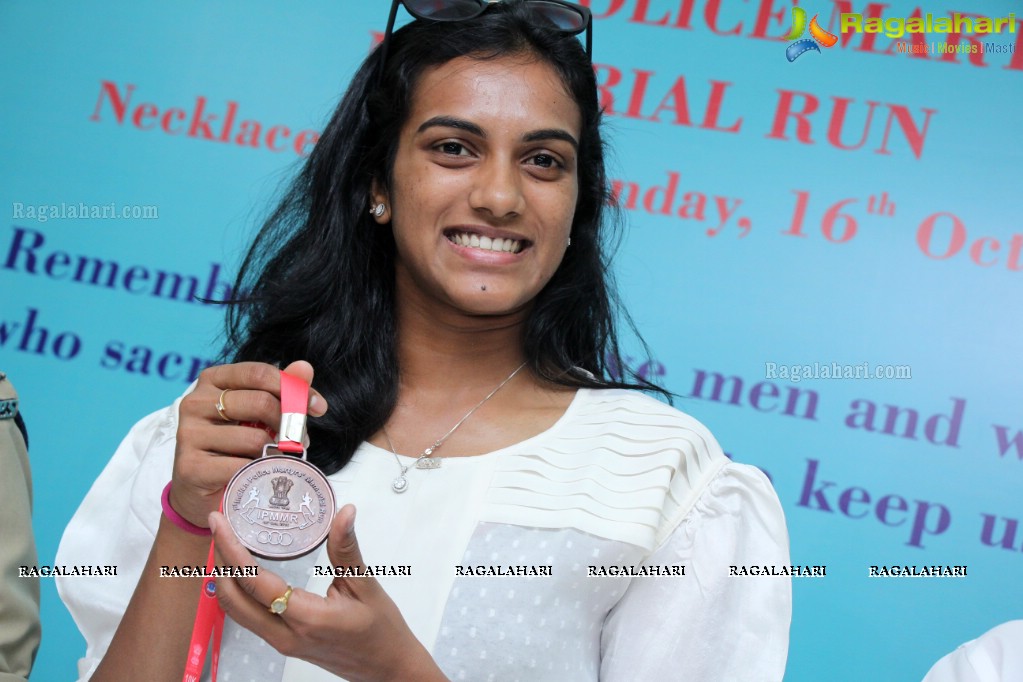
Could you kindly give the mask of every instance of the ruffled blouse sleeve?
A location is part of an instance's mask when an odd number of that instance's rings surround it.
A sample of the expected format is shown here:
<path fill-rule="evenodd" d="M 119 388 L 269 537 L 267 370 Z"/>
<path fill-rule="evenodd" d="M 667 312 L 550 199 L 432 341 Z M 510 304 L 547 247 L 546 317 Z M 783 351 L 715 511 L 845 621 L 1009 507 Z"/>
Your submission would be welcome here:
<path fill-rule="evenodd" d="M 653 576 L 634 578 L 623 597 L 607 616 L 601 640 L 601 681 L 608 682 L 639 680 L 692 680 L 700 682 L 782 680 L 786 663 L 791 612 L 791 584 L 788 576 L 730 576 L 730 566 L 787 566 L 789 561 L 788 538 L 781 506 L 771 485 L 761 471 L 751 466 L 728 463 L 714 477 L 681 522 L 645 561 L 644 565 L 685 565 L 685 576 L 677 579 Z"/>
<path fill-rule="evenodd" d="M 78 663 L 79 680 L 89 679 L 104 656 L 130 600 L 147 561 L 158 527 L 161 513 L 160 498 L 162 489 L 171 478 L 175 443 L 179 400 L 172 405 L 145 417 L 131 429 L 89 491 L 65 530 L 57 552 L 57 563 L 62 566 L 89 566 L 102 575 L 57 576 L 56 583 L 58 592 L 87 643 L 86 655 Z"/>

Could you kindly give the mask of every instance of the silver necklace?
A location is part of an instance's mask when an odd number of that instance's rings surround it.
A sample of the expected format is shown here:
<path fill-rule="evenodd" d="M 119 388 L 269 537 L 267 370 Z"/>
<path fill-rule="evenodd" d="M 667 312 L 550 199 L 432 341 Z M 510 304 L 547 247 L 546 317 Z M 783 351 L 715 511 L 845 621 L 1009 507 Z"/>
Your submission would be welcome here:
<path fill-rule="evenodd" d="M 461 418 L 451 429 L 423 451 L 412 464 L 406 466 L 402 464 L 385 427 L 382 428 L 383 434 L 391 451 L 400 469 L 400 474 L 392 481 L 391 488 L 396 493 L 404 493 L 408 488 L 409 484 L 406 474 L 413 466 L 418 469 L 435 469 L 440 467 L 442 460 L 431 458 L 435 451 L 477 410 L 488 401 L 502 388 L 514 378 L 528 363 L 524 362 L 519 366 L 492 391 Z"/>

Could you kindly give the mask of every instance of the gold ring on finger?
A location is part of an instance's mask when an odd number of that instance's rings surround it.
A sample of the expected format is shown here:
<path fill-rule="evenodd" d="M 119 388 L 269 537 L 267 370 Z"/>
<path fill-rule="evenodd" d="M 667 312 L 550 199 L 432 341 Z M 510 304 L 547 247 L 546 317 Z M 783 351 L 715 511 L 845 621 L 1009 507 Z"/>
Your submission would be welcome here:
<path fill-rule="evenodd" d="M 268 610 L 272 614 L 280 616 L 283 615 L 287 608 L 289 599 L 293 592 L 293 588 L 289 585 L 285 593 L 281 596 L 274 599 L 269 605 Z"/>
<path fill-rule="evenodd" d="M 226 408 L 224 402 L 224 396 L 232 389 L 224 389 L 219 396 L 215 406 L 218 413 L 223 421 L 230 422 L 234 421 L 226 413 Z"/>

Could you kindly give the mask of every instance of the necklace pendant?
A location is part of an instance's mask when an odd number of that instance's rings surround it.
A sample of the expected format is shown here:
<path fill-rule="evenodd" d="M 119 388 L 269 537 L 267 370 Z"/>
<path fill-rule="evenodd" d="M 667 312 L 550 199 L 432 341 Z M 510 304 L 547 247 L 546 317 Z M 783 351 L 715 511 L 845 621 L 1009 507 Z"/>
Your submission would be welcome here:
<path fill-rule="evenodd" d="M 391 485 L 392 489 L 395 493 L 401 493 L 405 492 L 408 488 L 408 481 L 403 472 L 402 474 L 397 477 L 393 480 Z"/>
<path fill-rule="evenodd" d="M 526 366 L 527 362 L 524 362 L 513 371 L 493 390 L 458 421 L 448 432 L 438 439 L 417 458 L 414 463 L 414 468 L 427 470 L 440 468 L 442 460 L 431 458 L 435 451 L 478 409 L 488 401 L 503 387 L 507 384 Z M 406 491 L 409 485 L 406 475 L 412 465 L 403 466 L 387 432 L 385 425 L 381 429 L 388 446 L 402 472 L 392 481 L 391 488 L 396 493 L 402 493 Z"/>

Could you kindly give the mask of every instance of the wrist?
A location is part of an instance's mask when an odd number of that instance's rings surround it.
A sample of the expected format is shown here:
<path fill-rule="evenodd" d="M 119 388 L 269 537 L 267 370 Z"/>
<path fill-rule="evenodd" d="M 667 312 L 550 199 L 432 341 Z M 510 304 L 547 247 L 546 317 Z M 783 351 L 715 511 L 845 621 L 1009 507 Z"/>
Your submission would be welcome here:
<path fill-rule="evenodd" d="M 167 517 L 161 516 L 153 547 L 155 565 L 195 566 L 206 562 L 209 549 L 212 538 L 195 535 L 185 532 L 172 523 Z"/>
<path fill-rule="evenodd" d="M 172 482 L 168 482 L 162 493 L 161 501 L 163 512 L 163 518 L 174 526 L 183 531 L 192 535 L 203 537 L 207 537 L 211 536 L 210 528 L 197 525 L 192 523 L 178 513 L 172 504 L 171 500 Z"/>

